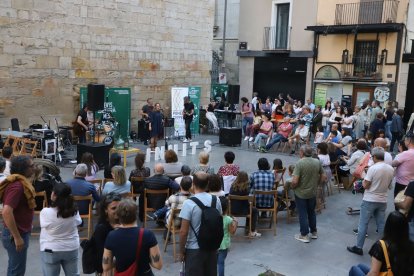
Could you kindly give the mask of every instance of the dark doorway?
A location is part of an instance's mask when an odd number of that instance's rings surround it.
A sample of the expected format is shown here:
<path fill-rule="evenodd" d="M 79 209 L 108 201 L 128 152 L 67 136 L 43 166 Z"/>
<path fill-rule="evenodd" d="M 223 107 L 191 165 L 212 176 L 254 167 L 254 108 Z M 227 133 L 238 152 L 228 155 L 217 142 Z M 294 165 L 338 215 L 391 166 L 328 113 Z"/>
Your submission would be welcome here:
<path fill-rule="evenodd" d="M 263 100 L 267 97 L 275 98 L 279 93 L 283 93 L 285 95 L 290 94 L 295 99 L 305 100 L 306 80 L 307 58 L 293 58 L 285 56 L 271 56 L 269 57 L 261 57 L 255 58 L 254 73 L 254 81 L 253 85 L 254 91 L 259 93 L 259 97 Z"/>
<path fill-rule="evenodd" d="M 414 64 L 410 64 L 409 66 L 409 70 L 407 86 L 406 97 L 404 112 L 404 119 L 403 117 L 405 127 L 407 126 L 409 118 L 410 118 L 411 114 L 414 110 Z M 400 104 L 400 108 L 402 107 Z"/>

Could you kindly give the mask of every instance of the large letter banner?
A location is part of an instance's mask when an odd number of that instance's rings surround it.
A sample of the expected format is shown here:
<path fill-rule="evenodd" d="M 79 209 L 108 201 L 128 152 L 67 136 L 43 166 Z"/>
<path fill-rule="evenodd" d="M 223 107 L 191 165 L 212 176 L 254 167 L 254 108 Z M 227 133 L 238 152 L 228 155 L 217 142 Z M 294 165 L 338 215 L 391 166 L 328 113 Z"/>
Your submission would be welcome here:
<path fill-rule="evenodd" d="M 174 122 L 175 136 L 184 136 L 185 134 L 185 124 L 184 122 L 182 113 L 184 108 L 184 97 L 189 95 L 188 94 L 188 90 L 189 91 L 188 87 L 172 87 L 171 90 L 171 102 L 172 118 L 174 118 Z"/>

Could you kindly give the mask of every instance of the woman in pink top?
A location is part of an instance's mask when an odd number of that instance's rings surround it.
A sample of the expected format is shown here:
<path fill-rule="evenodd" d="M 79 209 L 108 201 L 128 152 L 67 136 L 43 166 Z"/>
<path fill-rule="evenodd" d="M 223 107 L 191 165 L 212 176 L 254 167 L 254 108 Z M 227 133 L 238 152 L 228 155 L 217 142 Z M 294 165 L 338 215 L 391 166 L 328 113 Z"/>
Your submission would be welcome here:
<path fill-rule="evenodd" d="M 260 144 L 262 139 L 268 139 L 272 131 L 273 125 L 273 124 L 270 120 L 270 114 L 266 113 L 268 114 L 263 114 L 262 117 L 263 122 L 259 130 L 259 132 L 255 139 L 254 144 L 258 149 L 260 152 Z"/>
<path fill-rule="evenodd" d="M 246 97 L 242 97 L 241 100 L 243 103 L 242 102 L 241 113 L 243 118 L 242 122 L 242 126 L 243 132 L 246 136 L 246 128 L 248 124 L 251 125 L 252 125 L 253 121 L 253 105 L 249 103 L 247 98 Z"/>
<path fill-rule="evenodd" d="M 405 138 L 404 142 L 408 150 L 400 153 L 396 156 L 392 163 L 392 167 L 396 167 L 395 174 L 395 178 L 396 182 L 394 192 L 394 197 L 402 190 L 404 190 L 410 182 L 414 180 L 414 134 L 409 132 Z"/>

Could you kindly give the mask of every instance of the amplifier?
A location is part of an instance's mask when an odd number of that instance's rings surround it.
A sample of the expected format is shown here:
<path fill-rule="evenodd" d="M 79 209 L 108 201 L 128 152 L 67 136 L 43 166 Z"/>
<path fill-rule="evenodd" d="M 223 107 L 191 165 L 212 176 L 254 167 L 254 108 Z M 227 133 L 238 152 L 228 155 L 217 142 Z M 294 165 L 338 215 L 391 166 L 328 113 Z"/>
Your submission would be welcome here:
<path fill-rule="evenodd" d="M 32 138 L 39 139 L 52 139 L 56 138 L 54 136 L 55 134 L 53 130 L 45 129 L 34 129 L 32 132 Z"/>
<path fill-rule="evenodd" d="M 222 144 L 229 146 L 234 146 L 241 145 L 242 141 L 242 129 L 240 128 L 229 128 L 225 127 L 227 128 L 220 128 L 219 135 L 219 143 Z"/>

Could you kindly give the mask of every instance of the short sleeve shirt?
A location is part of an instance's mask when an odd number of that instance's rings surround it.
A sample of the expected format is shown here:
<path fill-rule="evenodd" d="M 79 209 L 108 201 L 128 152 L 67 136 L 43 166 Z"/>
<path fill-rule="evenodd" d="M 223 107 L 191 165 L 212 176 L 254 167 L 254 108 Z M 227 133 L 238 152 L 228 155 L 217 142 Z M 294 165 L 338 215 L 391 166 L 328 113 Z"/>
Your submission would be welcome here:
<path fill-rule="evenodd" d="M 184 104 L 184 108 L 186 112 L 191 112 L 191 110 L 194 110 L 194 104 L 191 102 L 186 103 Z M 189 116 L 186 117 L 188 118 L 193 118 L 193 115 Z"/>
<path fill-rule="evenodd" d="M 409 182 L 414 180 L 414 149 L 410 149 L 408 150 L 403 152 L 399 154 L 394 159 L 400 163 L 396 169 L 396 173 L 395 177 L 397 183 L 405 185 L 408 185 Z"/>
<path fill-rule="evenodd" d="M 219 249 L 222 250 L 228 249 L 230 247 L 231 239 L 230 240 L 229 226 L 232 222 L 233 220 L 232 218 L 226 215 L 224 216 L 223 217 L 223 224 L 224 234 L 222 242 Z"/>
<path fill-rule="evenodd" d="M 344 136 L 346 137 L 342 138 L 341 143 L 345 146 L 346 146 L 352 141 L 352 137 L 350 136 Z"/>
<path fill-rule="evenodd" d="M 188 233 L 186 247 L 188 249 L 199 249 L 198 243 L 194 231 L 198 233 L 200 228 L 201 222 L 202 211 L 194 201 L 189 199 L 184 201 L 179 217 L 189 221 L 191 225 Z M 211 206 L 212 200 L 212 195 L 205 192 L 197 194 L 193 196 L 197 198 L 206 206 Z M 221 204 L 219 199 L 217 197 L 216 206 L 217 210 L 222 214 Z"/>
<path fill-rule="evenodd" d="M 363 198 L 364 201 L 386 203 L 387 199 L 388 188 L 391 183 L 393 178 L 394 172 L 393 168 L 389 165 L 383 162 L 378 162 L 371 166 L 368 170 L 366 175 L 364 179 L 371 182 L 371 184 L 369 188 L 365 190 Z"/>
<path fill-rule="evenodd" d="M 130 228 L 119 228 L 110 232 L 107 237 L 105 243 L 105 248 L 111 251 L 113 255 L 116 259 L 116 270 L 120 272 L 127 270 L 130 265 L 135 261 L 139 232 L 140 228 L 136 227 Z M 151 270 L 150 263 L 150 256 L 149 249 L 157 245 L 157 241 L 153 233 L 148 230 L 144 230 L 140 255 L 140 259 L 138 263 L 138 275 L 144 275 L 144 273 Z"/>
<path fill-rule="evenodd" d="M 24 190 L 23 185 L 18 181 L 9 184 L 6 188 L 2 200 L 4 205 L 7 205 L 13 208 L 13 213 L 16 224 L 18 229 L 20 233 L 26 233 L 32 231 L 32 222 L 33 218 L 34 210 L 29 208 L 27 200 L 24 194 Z"/>
<path fill-rule="evenodd" d="M 409 196 L 410 197 L 414 200 L 414 181 L 413 181 L 408 184 L 408 185 L 405 192 L 405 196 Z M 411 206 L 411 210 L 410 208 L 408 215 L 408 220 L 413 220 L 414 218 L 414 202 Z"/>
<path fill-rule="evenodd" d="M 294 190 L 295 195 L 302 199 L 308 199 L 312 198 L 316 196 L 317 186 L 320 181 L 320 177 L 324 172 L 321 164 L 319 160 L 311 157 L 304 157 L 298 161 L 293 172 L 293 176 L 298 176 L 299 180 L 298 186 Z"/>

